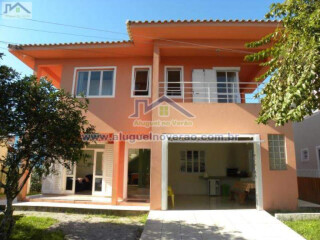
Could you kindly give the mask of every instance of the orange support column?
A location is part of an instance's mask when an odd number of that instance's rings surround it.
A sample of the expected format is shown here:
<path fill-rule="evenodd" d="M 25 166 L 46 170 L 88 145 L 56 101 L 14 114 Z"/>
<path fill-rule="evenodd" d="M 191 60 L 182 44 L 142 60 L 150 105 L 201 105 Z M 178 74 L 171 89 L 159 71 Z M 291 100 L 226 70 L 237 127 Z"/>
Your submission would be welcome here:
<path fill-rule="evenodd" d="M 152 142 L 151 157 L 150 180 L 150 208 L 154 210 L 161 209 L 161 186 L 162 180 L 161 175 L 162 171 L 161 166 L 162 168 L 161 161 L 162 157 L 161 146 L 162 146 L 160 141 L 156 142 Z M 159 80 L 160 70 L 159 72 L 160 64 L 160 50 L 157 44 L 154 46 L 153 57 L 153 74 L 152 85 L 153 83 L 152 90 L 152 101 L 158 100 L 159 95 Z M 158 114 L 157 110 L 152 110 L 152 119 L 156 119 Z M 152 128 L 152 132 L 157 132 L 157 129 Z"/>
<path fill-rule="evenodd" d="M 113 172 L 112 193 L 112 205 L 117 205 L 118 203 L 119 198 L 123 198 L 123 185 L 124 157 L 124 142 L 120 141 L 114 141 L 114 147 L 113 168 Z"/>
<path fill-rule="evenodd" d="M 28 183 L 30 180 L 30 176 L 29 178 L 20 192 L 17 197 L 17 200 L 20 201 L 24 201 L 26 198 L 28 191 Z M 23 182 L 26 177 L 28 173 L 28 172 L 27 170 L 21 178 L 19 182 L 19 185 Z"/>
<path fill-rule="evenodd" d="M 124 160 L 125 142 L 123 141 L 120 142 L 119 151 L 120 151 L 119 153 L 118 170 L 118 198 L 123 199 L 123 195 L 124 177 Z"/>

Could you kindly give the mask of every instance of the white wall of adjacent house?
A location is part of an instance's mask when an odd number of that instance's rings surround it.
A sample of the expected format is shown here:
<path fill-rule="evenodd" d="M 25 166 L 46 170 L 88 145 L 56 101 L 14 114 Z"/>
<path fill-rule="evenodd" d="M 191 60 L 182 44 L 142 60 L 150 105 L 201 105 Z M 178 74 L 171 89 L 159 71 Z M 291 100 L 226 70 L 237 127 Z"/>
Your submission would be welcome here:
<path fill-rule="evenodd" d="M 319 129 L 320 123 L 320 110 L 311 116 L 305 118 L 303 122 L 293 124 L 294 136 L 295 147 L 297 167 L 297 173 L 298 177 L 307 177 L 320 178 L 320 133 Z"/>
<path fill-rule="evenodd" d="M 55 167 L 55 173 L 43 178 L 42 183 L 42 193 L 45 194 L 67 194 L 65 193 L 71 194 L 75 192 L 70 191 L 66 191 L 66 170 L 61 164 L 57 164 L 53 167 Z M 97 195 L 108 197 L 112 197 L 113 163 L 113 144 L 106 144 L 104 151 L 103 149 L 104 154 L 103 161 L 103 188 L 102 192 Z M 74 178 L 76 175 L 74 173 Z"/>

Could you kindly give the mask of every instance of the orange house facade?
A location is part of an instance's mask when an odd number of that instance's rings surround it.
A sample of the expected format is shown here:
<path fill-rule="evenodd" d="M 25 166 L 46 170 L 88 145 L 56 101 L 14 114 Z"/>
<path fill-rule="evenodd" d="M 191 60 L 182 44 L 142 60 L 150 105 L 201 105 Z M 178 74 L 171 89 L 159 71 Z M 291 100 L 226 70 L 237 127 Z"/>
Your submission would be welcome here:
<path fill-rule="evenodd" d="M 96 136 L 83 136 L 92 142 L 84 151 L 90 156 L 88 160 L 81 160 L 69 170 L 57 166 L 58 174 L 50 176 L 43 180 L 42 193 L 49 195 L 80 195 L 93 196 L 113 205 L 142 203 L 150 205 L 150 209 L 226 209 L 245 208 L 270 209 L 296 209 L 298 199 L 296 166 L 292 126 L 275 127 L 273 123 L 266 125 L 257 124 L 256 119 L 260 110 L 259 100 L 253 96 L 263 87 L 263 83 L 256 82 L 255 78 L 266 70 L 258 64 L 244 61 L 244 56 L 254 51 L 246 48 L 243 44 L 259 39 L 271 32 L 278 26 L 279 22 L 250 20 L 246 21 L 217 21 L 202 21 L 126 22 L 130 40 L 115 42 L 94 42 L 63 44 L 42 44 L 9 46 L 10 52 L 34 70 L 38 77 L 48 77 L 57 88 L 62 88 L 80 98 L 85 95 L 90 101 L 87 117 L 96 128 Z"/>

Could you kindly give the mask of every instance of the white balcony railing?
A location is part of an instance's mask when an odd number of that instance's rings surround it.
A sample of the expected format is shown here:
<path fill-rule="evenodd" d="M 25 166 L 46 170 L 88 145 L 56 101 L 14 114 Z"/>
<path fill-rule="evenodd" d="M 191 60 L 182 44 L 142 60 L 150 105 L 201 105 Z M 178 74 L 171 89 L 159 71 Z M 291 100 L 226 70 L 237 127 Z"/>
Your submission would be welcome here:
<path fill-rule="evenodd" d="M 165 95 L 171 98 L 179 99 L 183 102 L 196 102 L 219 103 L 260 103 L 261 97 L 256 99 L 255 95 L 260 91 L 261 91 L 264 85 L 263 83 L 253 82 L 186 82 L 159 82 L 159 96 Z"/>

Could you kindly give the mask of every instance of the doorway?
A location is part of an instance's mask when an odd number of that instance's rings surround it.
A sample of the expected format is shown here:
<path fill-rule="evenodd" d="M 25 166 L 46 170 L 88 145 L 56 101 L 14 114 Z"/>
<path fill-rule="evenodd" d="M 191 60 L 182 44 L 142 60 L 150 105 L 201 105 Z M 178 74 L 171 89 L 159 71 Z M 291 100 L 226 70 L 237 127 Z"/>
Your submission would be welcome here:
<path fill-rule="evenodd" d="M 255 209 L 256 205 L 255 182 L 255 173 L 253 155 L 253 143 L 168 143 L 168 185 L 174 195 L 174 200 L 169 196 L 169 200 L 168 208 L 178 210 L 214 210 L 237 209 Z"/>
<path fill-rule="evenodd" d="M 150 149 L 128 149 L 128 156 L 127 189 L 127 201 L 132 202 L 149 202 L 150 200 L 150 153 L 151 153 Z"/>
<path fill-rule="evenodd" d="M 84 156 L 79 161 L 78 163 L 66 170 L 65 191 L 65 193 L 70 194 L 87 195 L 100 196 L 106 194 L 106 184 L 104 180 L 105 176 L 105 172 L 104 150 L 102 149 L 83 149 Z"/>
<path fill-rule="evenodd" d="M 233 143 L 242 144 L 240 143 L 252 144 L 250 151 L 247 152 L 250 163 L 249 168 L 253 170 L 254 172 L 251 177 L 254 179 L 255 197 L 255 207 L 258 211 L 263 209 L 263 199 L 262 176 L 261 157 L 260 134 L 237 134 L 237 139 L 227 141 L 215 140 L 201 141 L 201 137 L 206 134 L 199 134 L 195 135 L 197 140 L 189 141 L 189 135 L 185 134 L 178 134 L 178 139 L 176 133 L 173 138 L 171 134 L 167 134 L 166 139 L 162 140 L 162 189 L 161 210 L 168 210 L 168 186 L 170 186 L 168 180 L 168 175 L 169 168 L 168 164 L 169 156 L 169 144 L 178 143 L 182 144 L 191 143 L 200 143 L 204 144 L 213 143 L 218 143 L 222 144 L 227 143 Z M 224 139 L 228 139 L 229 134 L 218 134 Z M 203 174 L 200 179 L 208 178 L 207 174 Z M 250 186 L 246 189 L 253 188 L 253 185 L 249 186 Z M 183 159 L 180 163 L 185 161 L 184 157 Z M 184 186 L 188 184 L 183 183 Z M 243 200 L 241 196 L 241 201 Z M 179 158 L 181 158 L 182 154 Z M 232 173 L 232 167 L 231 170 Z"/>
<path fill-rule="evenodd" d="M 84 150 L 83 152 L 85 156 L 85 157 L 81 158 L 79 162 L 77 163 L 76 168 L 76 175 L 75 190 L 75 194 L 88 195 L 92 195 L 93 172 L 94 158 L 94 150 Z"/>

